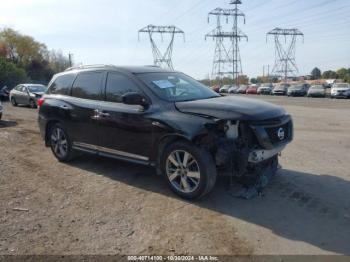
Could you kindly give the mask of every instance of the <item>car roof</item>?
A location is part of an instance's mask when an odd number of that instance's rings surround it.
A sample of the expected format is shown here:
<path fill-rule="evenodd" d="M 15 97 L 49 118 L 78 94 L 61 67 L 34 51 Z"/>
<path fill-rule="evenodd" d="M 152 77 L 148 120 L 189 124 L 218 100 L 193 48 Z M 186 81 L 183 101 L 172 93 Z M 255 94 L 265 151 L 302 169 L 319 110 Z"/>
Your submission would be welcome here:
<path fill-rule="evenodd" d="M 71 67 L 64 71 L 65 72 L 78 71 L 101 70 L 121 71 L 135 74 L 140 73 L 144 73 L 171 72 L 175 72 L 173 71 L 168 69 L 164 69 L 157 66 L 125 66 L 105 65 L 82 65 L 84 66 Z"/>

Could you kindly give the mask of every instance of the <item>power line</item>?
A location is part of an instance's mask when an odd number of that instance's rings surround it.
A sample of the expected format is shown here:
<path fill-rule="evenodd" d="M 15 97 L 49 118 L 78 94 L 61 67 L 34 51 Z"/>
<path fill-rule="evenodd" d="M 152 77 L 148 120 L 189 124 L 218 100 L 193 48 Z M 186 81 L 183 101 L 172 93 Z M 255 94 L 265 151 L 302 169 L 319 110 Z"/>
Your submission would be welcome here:
<path fill-rule="evenodd" d="M 149 25 L 139 30 L 139 34 L 142 33 L 148 33 L 151 44 L 154 61 L 154 65 L 164 68 L 170 69 L 172 70 L 174 69 L 172 60 L 172 56 L 174 40 L 176 34 L 182 34 L 184 38 L 184 31 L 174 26 L 161 26 Z M 163 53 L 160 51 L 153 36 L 155 34 L 160 34 L 162 39 L 163 40 L 164 40 L 163 35 L 166 34 L 170 35 L 170 40 L 168 44 L 168 46 L 165 52 Z"/>
<path fill-rule="evenodd" d="M 289 76 L 296 76 L 299 72 L 298 68 L 296 64 L 295 54 L 296 48 L 296 43 L 297 37 L 304 37 L 303 33 L 297 29 L 286 29 L 276 28 L 267 33 L 267 37 L 272 36 L 274 37 L 275 45 L 275 64 L 272 71 L 272 75 L 279 76 L 283 76 L 286 83 Z M 282 44 L 283 38 L 285 41 L 286 47 Z"/>

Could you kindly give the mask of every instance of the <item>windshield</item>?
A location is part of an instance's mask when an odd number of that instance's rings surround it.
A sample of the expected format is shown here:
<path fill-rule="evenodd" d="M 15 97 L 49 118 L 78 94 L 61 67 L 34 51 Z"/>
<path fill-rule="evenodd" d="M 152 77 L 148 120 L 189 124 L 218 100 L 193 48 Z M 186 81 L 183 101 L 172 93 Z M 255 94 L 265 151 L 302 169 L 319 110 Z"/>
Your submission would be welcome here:
<path fill-rule="evenodd" d="M 33 93 L 38 92 L 44 92 L 46 91 L 46 87 L 41 85 L 36 85 L 38 86 L 28 86 L 28 88 L 29 92 Z"/>
<path fill-rule="evenodd" d="M 299 89 L 303 89 L 303 86 L 301 85 L 297 85 L 295 86 L 291 86 L 290 89 L 299 90 Z"/>
<path fill-rule="evenodd" d="M 334 87 L 337 88 L 347 88 L 350 86 L 347 84 L 335 84 Z"/>
<path fill-rule="evenodd" d="M 271 85 L 272 84 L 268 84 L 264 83 L 266 84 L 262 84 L 261 87 L 269 87 L 270 89 Z"/>
<path fill-rule="evenodd" d="M 208 87 L 202 84 L 188 76 L 183 73 L 147 73 L 137 74 L 138 78 L 142 81 L 157 95 L 163 99 L 172 102 L 189 101 L 205 99 L 219 97 L 220 95 L 213 91 Z"/>

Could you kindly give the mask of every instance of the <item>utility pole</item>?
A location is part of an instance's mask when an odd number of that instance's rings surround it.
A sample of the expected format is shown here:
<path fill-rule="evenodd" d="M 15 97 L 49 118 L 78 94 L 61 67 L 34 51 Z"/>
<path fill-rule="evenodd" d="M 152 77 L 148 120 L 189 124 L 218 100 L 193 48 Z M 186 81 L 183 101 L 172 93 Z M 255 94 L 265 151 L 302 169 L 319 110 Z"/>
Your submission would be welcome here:
<path fill-rule="evenodd" d="M 231 4 L 235 4 L 236 8 L 234 9 L 225 9 L 219 7 L 208 13 L 208 24 L 210 21 L 210 17 L 213 16 L 216 18 L 216 28 L 206 35 L 205 39 L 209 38 L 213 38 L 216 43 L 212 71 L 212 78 L 218 78 L 222 80 L 223 78 L 228 77 L 232 78 L 234 84 L 239 85 L 239 76 L 242 75 L 242 70 L 241 57 L 240 57 L 238 41 L 245 38 L 248 42 L 248 38 L 238 27 L 238 18 L 243 17 L 245 23 L 245 16 L 236 6 L 242 2 L 238 0 L 236 1 L 231 1 L 230 5 Z M 233 22 L 233 28 L 229 31 L 224 31 L 222 24 L 222 19 L 225 19 L 227 24 L 231 18 Z M 229 48 L 225 43 L 225 38 L 231 41 Z"/>
<path fill-rule="evenodd" d="M 138 31 L 139 35 L 142 33 L 148 33 L 151 44 L 154 61 L 154 65 L 167 69 L 174 70 L 172 59 L 174 40 L 176 34 L 182 34 L 185 42 L 185 36 L 184 31 L 174 26 L 162 26 L 148 25 Z M 166 50 L 163 54 L 158 47 L 154 38 L 154 34 L 160 34 L 162 42 L 164 41 L 163 34 L 170 35 L 170 39 Z"/>
<path fill-rule="evenodd" d="M 68 54 L 69 62 L 69 66 L 72 67 L 73 65 L 73 54 L 71 53 Z"/>
<path fill-rule="evenodd" d="M 267 33 L 267 39 L 271 34 L 274 38 L 275 44 L 275 62 L 274 66 L 272 70 L 272 75 L 278 76 L 283 78 L 286 84 L 290 76 L 294 77 L 298 75 L 299 71 L 296 62 L 296 42 L 298 37 L 302 37 L 304 40 L 304 34 L 296 28 L 290 29 L 286 29 L 276 28 L 271 31 Z M 282 43 L 284 39 L 284 44 Z"/>

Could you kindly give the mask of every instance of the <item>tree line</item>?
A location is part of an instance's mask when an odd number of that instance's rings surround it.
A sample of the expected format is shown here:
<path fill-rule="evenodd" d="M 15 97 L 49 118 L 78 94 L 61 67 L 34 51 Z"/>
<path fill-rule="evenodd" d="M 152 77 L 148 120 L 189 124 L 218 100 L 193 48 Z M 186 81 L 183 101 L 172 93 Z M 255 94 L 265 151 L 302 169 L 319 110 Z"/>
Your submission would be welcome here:
<path fill-rule="evenodd" d="M 30 36 L 24 35 L 10 28 L 7 28 L 0 30 L 0 87 L 7 86 L 12 89 L 16 84 L 27 82 L 36 83 L 40 83 L 44 84 L 48 83 L 54 74 L 63 71 L 70 66 L 71 62 L 67 56 L 63 55 L 61 51 L 49 50 L 46 45 L 37 41 Z"/>

